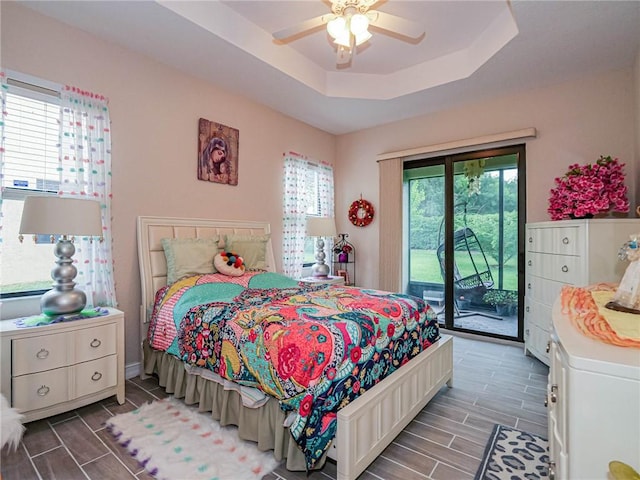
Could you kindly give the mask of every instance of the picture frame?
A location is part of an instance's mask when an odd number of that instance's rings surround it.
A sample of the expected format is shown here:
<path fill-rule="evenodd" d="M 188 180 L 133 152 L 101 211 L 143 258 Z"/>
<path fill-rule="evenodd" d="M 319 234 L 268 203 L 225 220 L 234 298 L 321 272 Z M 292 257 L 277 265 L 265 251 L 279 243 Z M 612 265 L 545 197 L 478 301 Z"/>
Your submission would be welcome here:
<path fill-rule="evenodd" d="M 349 285 L 350 284 L 349 279 L 349 275 L 347 270 L 344 270 L 340 269 L 342 270 L 337 270 L 337 276 L 340 276 L 344 278 L 345 285 Z"/>
<path fill-rule="evenodd" d="M 239 140 L 239 130 L 229 126 L 202 118 L 200 118 L 198 128 L 198 143 L 197 176 L 199 180 L 236 186 L 238 182 Z"/>

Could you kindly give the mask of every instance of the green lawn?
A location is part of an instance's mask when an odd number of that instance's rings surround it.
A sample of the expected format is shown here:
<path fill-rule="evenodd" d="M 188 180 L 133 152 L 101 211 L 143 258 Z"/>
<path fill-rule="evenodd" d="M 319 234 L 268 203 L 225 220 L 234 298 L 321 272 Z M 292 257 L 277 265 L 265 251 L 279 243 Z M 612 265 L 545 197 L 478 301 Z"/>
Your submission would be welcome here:
<path fill-rule="evenodd" d="M 10 293 L 30 291 L 41 290 L 49 290 L 52 286 L 52 280 L 45 281 L 38 281 L 32 282 L 3 285 L 1 289 L 2 293 Z"/>
<path fill-rule="evenodd" d="M 433 283 L 443 283 L 435 250 L 419 250 L 415 249 L 411 250 L 410 281 Z M 504 282 L 503 289 L 508 290 L 517 290 L 518 286 L 517 270 L 516 259 L 511 259 L 504 267 Z M 458 252 L 456 258 L 460 271 L 464 272 L 472 271 L 473 269 L 470 258 Z M 498 264 L 492 264 L 489 258 L 490 267 L 493 278 L 496 283 L 495 288 L 497 288 L 498 274 Z"/>

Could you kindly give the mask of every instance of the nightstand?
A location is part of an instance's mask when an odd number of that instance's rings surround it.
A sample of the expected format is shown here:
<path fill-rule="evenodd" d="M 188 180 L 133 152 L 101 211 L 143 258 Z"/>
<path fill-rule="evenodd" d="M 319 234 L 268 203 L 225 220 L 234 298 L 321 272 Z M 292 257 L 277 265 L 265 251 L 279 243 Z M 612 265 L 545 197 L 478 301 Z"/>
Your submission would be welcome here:
<path fill-rule="evenodd" d="M 340 285 L 345 285 L 344 277 L 339 276 L 330 276 L 326 277 L 305 277 L 298 280 L 306 283 L 317 284 Z"/>
<path fill-rule="evenodd" d="M 16 320 L 0 320 L 0 391 L 11 404 L 23 414 L 26 423 L 77 408 L 116 394 L 118 403 L 123 404 L 125 400 L 124 355 L 124 313 L 114 309 L 108 309 L 108 314 L 101 316 L 31 327 L 20 327 Z"/>

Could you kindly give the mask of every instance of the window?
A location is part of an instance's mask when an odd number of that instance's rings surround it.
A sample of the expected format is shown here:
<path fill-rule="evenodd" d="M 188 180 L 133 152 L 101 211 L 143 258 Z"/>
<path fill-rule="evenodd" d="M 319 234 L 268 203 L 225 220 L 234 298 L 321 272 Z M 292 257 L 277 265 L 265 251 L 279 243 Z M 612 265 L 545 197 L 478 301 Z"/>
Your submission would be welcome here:
<path fill-rule="evenodd" d="M 306 238 L 305 233 L 307 216 L 316 215 L 327 217 L 333 217 L 334 207 L 334 190 L 333 169 L 329 165 L 310 162 L 305 158 L 297 154 L 291 153 L 285 154 L 283 178 L 283 241 L 282 256 L 283 273 L 294 278 L 301 278 L 303 266 L 315 263 L 314 242 L 312 238 Z M 330 249 L 330 242 L 327 242 L 327 249 Z"/>
<path fill-rule="evenodd" d="M 0 297 L 6 297 L 39 294 L 50 288 L 52 282 L 50 272 L 55 262 L 52 243 L 47 235 L 39 235 L 35 241 L 26 237 L 22 243 L 18 240 L 23 203 L 26 196 L 34 194 L 47 194 L 56 195 L 59 186 L 58 155 L 60 104 L 57 92 L 16 82 L 10 82 L 11 90 L 6 95 L 4 158 L 2 185 L 2 267 L 0 271 Z"/>
<path fill-rule="evenodd" d="M 306 178 L 305 184 L 306 190 L 306 202 L 307 206 L 306 211 L 306 216 L 321 216 L 320 197 L 320 176 L 318 170 L 314 165 L 310 165 L 306 170 L 305 174 Z M 316 248 L 315 243 L 315 238 L 309 237 L 305 237 L 303 264 L 304 267 L 309 267 L 315 263 Z"/>

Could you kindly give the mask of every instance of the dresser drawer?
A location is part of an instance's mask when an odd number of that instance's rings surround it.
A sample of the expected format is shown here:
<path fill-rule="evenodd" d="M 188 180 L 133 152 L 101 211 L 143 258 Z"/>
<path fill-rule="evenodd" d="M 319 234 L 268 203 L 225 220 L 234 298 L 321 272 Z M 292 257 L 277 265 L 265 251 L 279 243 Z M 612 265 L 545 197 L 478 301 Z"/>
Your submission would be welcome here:
<path fill-rule="evenodd" d="M 528 252 L 527 259 L 528 273 L 537 277 L 558 281 L 566 284 L 577 285 L 582 285 L 582 280 L 585 276 L 585 266 L 586 262 L 585 258 L 578 256 L 573 256 L 548 254 L 533 252 Z"/>
<path fill-rule="evenodd" d="M 563 286 L 567 284 L 552 280 L 550 280 L 528 275 L 526 278 L 525 294 L 527 299 L 532 300 L 544 305 L 551 307 L 556 299 L 559 295 Z"/>
<path fill-rule="evenodd" d="M 527 230 L 526 250 L 532 252 L 541 252 L 562 255 L 570 255 L 577 256 L 584 255 L 585 251 L 585 238 L 583 226 L 561 226 L 550 228 L 531 228 Z"/>
<path fill-rule="evenodd" d="M 75 385 L 76 397 L 80 397 L 101 391 L 106 388 L 112 387 L 117 384 L 117 355 L 113 355 L 106 357 L 91 361 L 78 364 L 75 367 Z"/>
<path fill-rule="evenodd" d="M 67 365 L 70 361 L 72 333 L 62 333 L 58 334 L 44 335 L 12 340 L 12 375 L 16 376 L 50 370 Z"/>
<path fill-rule="evenodd" d="M 540 328 L 548 332 L 550 331 L 552 318 L 552 308 L 549 306 L 538 302 L 527 297 L 525 299 L 525 318 L 529 325 L 536 325 Z"/>
<path fill-rule="evenodd" d="M 49 371 L 16 377 L 12 379 L 12 384 L 13 406 L 21 411 L 28 411 L 48 407 L 60 403 L 65 402 L 69 400 L 69 377 L 71 367 L 66 367 Z"/>
<path fill-rule="evenodd" d="M 530 325 L 525 333 L 528 337 L 527 345 L 529 350 L 536 355 L 537 358 L 547 365 L 549 365 L 549 354 L 546 350 L 550 339 L 550 335 L 548 331 L 544 330 L 536 325 Z"/>
<path fill-rule="evenodd" d="M 116 353 L 116 323 L 78 330 L 75 333 L 75 363 L 77 363 L 102 357 Z"/>

